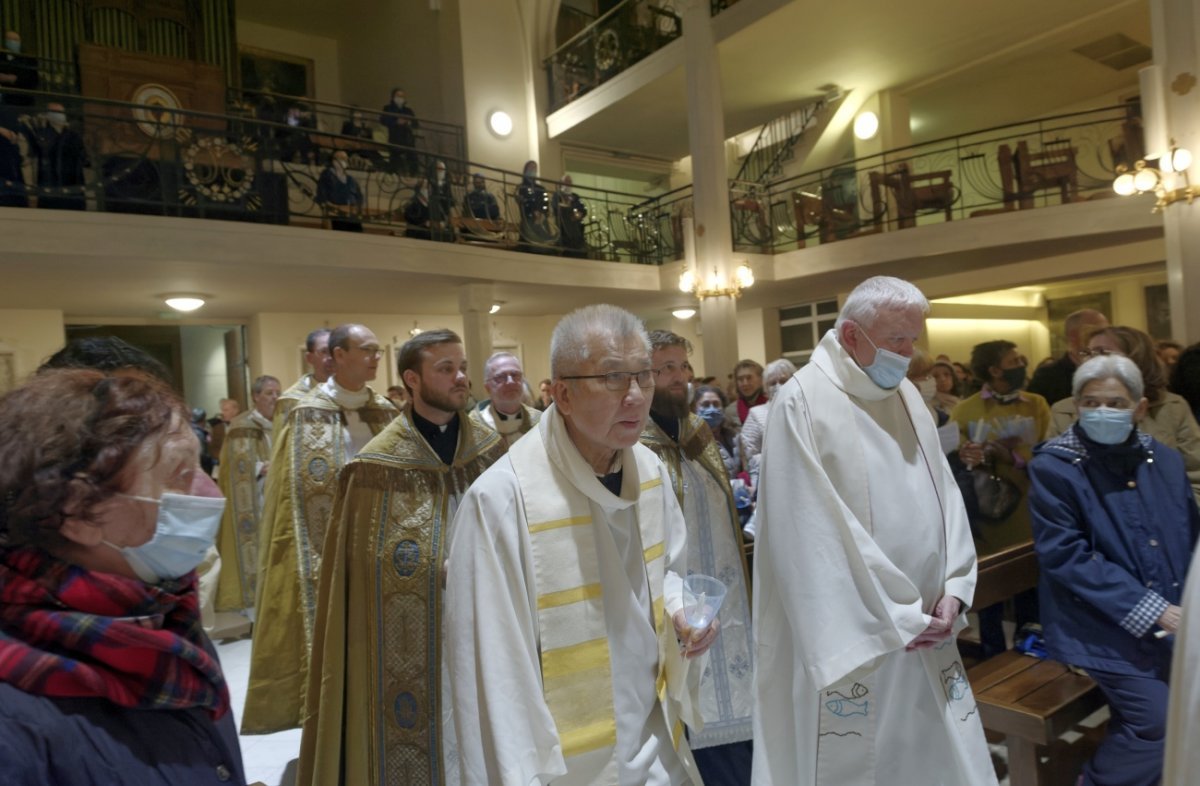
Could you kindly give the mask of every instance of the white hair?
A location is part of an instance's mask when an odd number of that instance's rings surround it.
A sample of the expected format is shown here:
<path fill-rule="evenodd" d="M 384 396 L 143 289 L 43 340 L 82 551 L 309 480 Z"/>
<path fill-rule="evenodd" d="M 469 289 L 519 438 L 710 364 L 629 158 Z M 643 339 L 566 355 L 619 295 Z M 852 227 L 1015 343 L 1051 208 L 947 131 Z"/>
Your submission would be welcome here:
<path fill-rule="evenodd" d="M 1119 355 L 1100 355 L 1088 359 L 1076 369 L 1072 381 L 1072 389 L 1073 397 L 1077 402 L 1081 399 L 1084 388 L 1092 382 L 1114 379 L 1123 384 L 1135 403 L 1143 397 L 1144 387 L 1142 375 L 1137 365 L 1129 358 Z"/>
<path fill-rule="evenodd" d="M 764 379 L 768 380 L 776 376 L 785 375 L 789 377 L 796 373 L 797 368 L 793 362 L 785 358 L 779 358 L 769 363 L 766 367 L 764 373 Z"/>
<path fill-rule="evenodd" d="M 492 375 L 493 369 L 497 362 L 503 358 L 511 358 L 517 362 L 518 366 L 521 365 L 520 360 L 513 353 L 506 351 L 500 351 L 493 354 L 484 362 L 483 375 L 485 381 L 490 379 Z"/>
<path fill-rule="evenodd" d="M 928 315 L 930 308 L 928 300 L 915 285 L 905 280 L 888 276 L 875 276 L 860 283 L 849 295 L 835 323 L 835 330 L 839 330 L 844 322 L 849 320 L 864 328 L 871 327 L 881 311 L 899 311 L 918 309 L 924 315 Z"/>
<path fill-rule="evenodd" d="M 645 348 L 648 355 L 651 350 L 650 342 L 642 321 L 626 310 L 609 304 L 595 304 L 578 309 L 566 315 L 553 330 L 550 347 L 551 376 L 557 378 L 575 371 L 589 359 L 595 340 L 599 338 L 620 342 L 635 337 Z"/>

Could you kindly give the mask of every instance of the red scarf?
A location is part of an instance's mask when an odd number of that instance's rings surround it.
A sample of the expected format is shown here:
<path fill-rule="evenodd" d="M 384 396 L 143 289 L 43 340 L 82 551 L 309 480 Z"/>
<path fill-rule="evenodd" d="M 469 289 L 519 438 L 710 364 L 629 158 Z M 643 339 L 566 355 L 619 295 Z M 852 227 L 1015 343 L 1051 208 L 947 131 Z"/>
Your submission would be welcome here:
<path fill-rule="evenodd" d="M 195 574 L 154 586 L 113 574 L 90 571 L 62 561 L 35 547 L 0 548 L 0 680 L 31 694 L 50 697 L 102 697 L 122 707 L 150 709 L 206 708 L 217 719 L 229 710 L 229 694 L 218 659 L 205 648 L 199 616 Z"/>
<path fill-rule="evenodd" d="M 769 399 L 764 393 L 760 392 L 756 398 L 751 402 L 747 402 L 739 395 L 737 402 L 737 410 L 740 423 L 744 424 L 749 412 L 752 407 L 767 403 Z"/>

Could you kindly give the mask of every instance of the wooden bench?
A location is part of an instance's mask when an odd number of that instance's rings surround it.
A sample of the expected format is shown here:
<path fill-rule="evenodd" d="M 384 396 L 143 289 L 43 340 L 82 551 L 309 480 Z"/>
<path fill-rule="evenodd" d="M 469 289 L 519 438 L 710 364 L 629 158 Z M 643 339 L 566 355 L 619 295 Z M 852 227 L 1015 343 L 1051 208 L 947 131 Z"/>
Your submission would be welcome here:
<path fill-rule="evenodd" d="M 1055 661 L 1034 658 L 1012 651 L 1007 651 L 968 670 L 968 678 L 977 701 L 984 730 L 1005 734 L 1009 757 L 1010 782 L 1012 786 L 1040 786 L 1057 782 L 1040 761 L 1041 755 L 1065 733 L 1105 704 L 1101 691 L 1092 680 Z"/>

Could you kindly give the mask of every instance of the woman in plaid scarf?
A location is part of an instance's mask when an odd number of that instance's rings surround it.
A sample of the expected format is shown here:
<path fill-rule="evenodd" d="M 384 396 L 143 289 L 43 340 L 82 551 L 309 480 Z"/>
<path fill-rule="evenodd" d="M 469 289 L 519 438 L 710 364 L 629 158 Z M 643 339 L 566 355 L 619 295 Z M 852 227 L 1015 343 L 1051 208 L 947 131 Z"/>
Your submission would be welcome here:
<path fill-rule="evenodd" d="M 0 400 L 0 667 L 0 771 L 10 784 L 177 784 L 244 783 L 242 764 L 225 681 L 216 654 L 200 625 L 194 568 L 211 536 L 206 523 L 221 503 L 191 495 L 199 448 L 176 395 L 165 386 L 142 375 L 68 370 L 43 372 Z"/>

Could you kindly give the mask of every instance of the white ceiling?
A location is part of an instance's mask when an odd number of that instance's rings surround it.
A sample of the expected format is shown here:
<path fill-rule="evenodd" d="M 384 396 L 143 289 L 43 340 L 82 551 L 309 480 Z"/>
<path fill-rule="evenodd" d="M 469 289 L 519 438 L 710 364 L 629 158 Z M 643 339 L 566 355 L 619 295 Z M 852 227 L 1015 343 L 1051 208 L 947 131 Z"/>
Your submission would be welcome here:
<path fill-rule="evenodd" d="M 1142 43 L 1150 45 L 1148 0 L 1014 0 L 949 4 L 939 0 L 847 0 L 822 4 L 795 0 L 718 42 L 727 138 L 775 118 L 823 92 L 818 87 L 831 83 L 853 91 L 860 101 L 881 90 L 895 89 L 909 98 L 912 116 L 919 123 L 914 142 L 1035 117 L 1092 101 L 1104 106 L 1115 92 L 1137 88 L 1137 67 L 1116 71 L 1073 53 L 1073 48 L 1119 31 Z M 674 159 L 687 155 L 687 107 L 682 67 L 564 132 L 560 138 L 568 142 Z"/>

